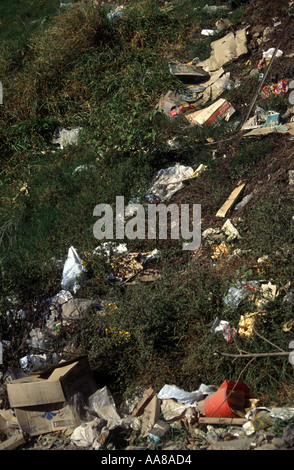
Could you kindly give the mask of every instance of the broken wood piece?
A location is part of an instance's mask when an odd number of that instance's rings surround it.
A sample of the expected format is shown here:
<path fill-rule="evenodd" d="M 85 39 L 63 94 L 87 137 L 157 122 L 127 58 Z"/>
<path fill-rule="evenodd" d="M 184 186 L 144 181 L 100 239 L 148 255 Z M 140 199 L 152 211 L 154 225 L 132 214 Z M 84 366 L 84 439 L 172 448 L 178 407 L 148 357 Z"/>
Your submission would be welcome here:
<path fill-rule="evenodd" d="M 142 399 L 135 408 L 132 413 L 132 416 L 138 416 L 142 415 L 144 410 L 154 396 L 155 395 L 155 391 L 151 388 L 147 390 Z"/>
<path fill-rule="evenodd" d="M 0 444 L 0 450 L 12 450 L 25 443 L 25 441 L 24 437 L 22 433 L 17 433 Z"/>
<path fill-rule="evenodd" d="M 218 217 L 226 217 L 226 216 L 229 211 L 235 204 L 238 200 L 243 192 L 246 184 L 244 183 L 240 185 L 230 194 L 230 196 L 229 197 L 223 205 L 219 210 L 216 215 Z"/>
<path fill-rule="evenodd" d="M 221 417 L 217 418 L 211 417 L 200 417 L 199 420 L 199 424 L 222 425 L 239 425 L 241 426 L 249 420 L 242 418 L 225 418 Z"/>

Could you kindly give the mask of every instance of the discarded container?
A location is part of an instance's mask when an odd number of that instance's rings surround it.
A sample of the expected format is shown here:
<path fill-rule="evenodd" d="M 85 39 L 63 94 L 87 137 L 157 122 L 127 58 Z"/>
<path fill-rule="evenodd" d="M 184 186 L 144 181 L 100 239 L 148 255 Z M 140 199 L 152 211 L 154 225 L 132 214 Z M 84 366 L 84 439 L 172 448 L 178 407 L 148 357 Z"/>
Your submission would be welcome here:
<path fill-rule="evenodd" d="M 227 100 L 223 99 L 220 99 L 208 107 L 190 114 L 185 117 L 190 121 L 191 124 L 195 124 L 201 126 L 213 124 L 217 124 L 220 120 L 224 119 L 228 120 L 235 110 L 231 104 Z"/>
<path fill-rule="evenodd" d="M 204 412 L 206 417 L 230 417 L 234 418 L 238 417 L 236 413 L 232 410 L 240 411 L 244 410 L 246 405 L 246 401 L 252 397 L 250 390 L 247 385 L 242 382 L 238 382 L 230 381 L 225 380 L 216 392 L 206 397 L 203 404 L 204 408 Z M 234 389 L 231 393 L 231 391 L 234 387 Z"/>
<path fill-rule="evenodd" d="M 64 429 L 75 426 L 80 424 L 80 419 L 74 412 L 70 405 L 70 401 L 74 394 L 78 392 L 82 393 L 85 398 L 94 393 L 97 389 L 93 375 L 86 357 L 82 357 L 65 361 L 34 374 L 27 375 L 20 379 L 13 380 L 7 384 L 7 390 L 10 406 L 15 409 L 15 414 L 22 432 L 32 436 Z"/>
<path fill-rule="evenodd" d="M 253 419 L 244 424 L 243 428 L 248 436 L 249 435 L 253 434 L 257 431 L 264 429 L 265 429 L 273 424 L 271 417 L 266 413 L 263 414 Z"/>

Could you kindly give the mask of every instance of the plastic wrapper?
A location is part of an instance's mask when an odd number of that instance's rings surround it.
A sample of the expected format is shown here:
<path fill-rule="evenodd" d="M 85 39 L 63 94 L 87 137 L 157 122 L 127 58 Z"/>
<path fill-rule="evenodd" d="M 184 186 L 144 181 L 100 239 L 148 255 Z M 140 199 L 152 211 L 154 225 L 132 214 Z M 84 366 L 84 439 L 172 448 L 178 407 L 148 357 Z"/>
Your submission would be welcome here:
<path fill-rule="evenodd" d="M 171 398 L 176 400 L 181 403 L 189 405 L 202 400 L 208 395 L 215 392 L 216 388 L 213 386 L 206 386 L 205 384 L 201 384 L 198 390 L 191 392 L 187 392 L 181 389 L 175 385 L 164 385 L 164 386 L 157 395 L 159 399 L 163 399 L 162 400 Z"/>
<path fill-rule="evenodd" d="M 75 248 L 73 246 L 68 249 L 68 256 L 65 262 L 63 270 L 61 286 L 63 290 L 68 290 L 74 294 L 77 292 L 80 287 L 79 279 L 84 271 L 84 267 L 82 261 L 79 256 Z"/>

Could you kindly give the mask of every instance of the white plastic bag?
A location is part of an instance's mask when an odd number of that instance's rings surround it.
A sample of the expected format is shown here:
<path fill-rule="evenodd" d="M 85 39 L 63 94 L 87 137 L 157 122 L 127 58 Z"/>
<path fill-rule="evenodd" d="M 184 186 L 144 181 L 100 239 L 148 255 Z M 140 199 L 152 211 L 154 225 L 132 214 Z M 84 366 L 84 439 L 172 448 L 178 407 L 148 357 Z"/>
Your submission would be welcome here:
<path fill-rule="evenodd" d="M 163 387 L 157 395 L 159 399 L 169 399 L 171 398 L 176 400 L 181 403 L 185 404 L 190 405 L 195 402 L 203 400 L 206 396 L 216 391 L 214 386 L 206 386 L 205 384 L 201 384 L 198 390 L 191 392 L 187 392 L 181 389 L 175 385 L 164 385 Z"/>
<path fill-rule="evenodd" d="M 62 289 L 67 290 L 75 294 L 80 287 L 78 280 L 82 273 L 83 273 L 84 269 L 82 262 L 77 252 L 73 246 L 69 248 L 67 260 L 65 262 L 63 270 L 62 279 L 61 285 Z"/>

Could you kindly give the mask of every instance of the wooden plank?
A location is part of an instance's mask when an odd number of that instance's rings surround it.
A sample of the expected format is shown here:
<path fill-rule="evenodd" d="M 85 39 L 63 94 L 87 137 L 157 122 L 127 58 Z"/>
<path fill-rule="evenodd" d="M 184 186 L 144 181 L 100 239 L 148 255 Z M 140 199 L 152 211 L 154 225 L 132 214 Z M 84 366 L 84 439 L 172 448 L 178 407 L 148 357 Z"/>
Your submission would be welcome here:
<path fill-rule="evenodd" d="M 17 433 L 0 444 L 0 450 L 12 450 L 25 443 L 25 440 L 22 433 Z"/>
<path fill-rule="evenodd" d="M 245 186 L 245 183 L 244 183 L 240 185 L 231 193 L 229 197 L 223 205 L 219 210 L 216 215 L 218 217 L 226 217 L 227 214 L 231 208 L 232 208 L 239 198 L 244 190 Z"/>
<path fill-rule="evenodd" d="M 239 425 L 241 426 L 248 421 L 247 419 L 239 418 L 229 418 L 215 417 L 217 418 L 211 417 L 200 417 L 199 419 L 199 423 L 202 424 L 206 424 L 215 425 L 219 424 L 220 425 Z"/>

